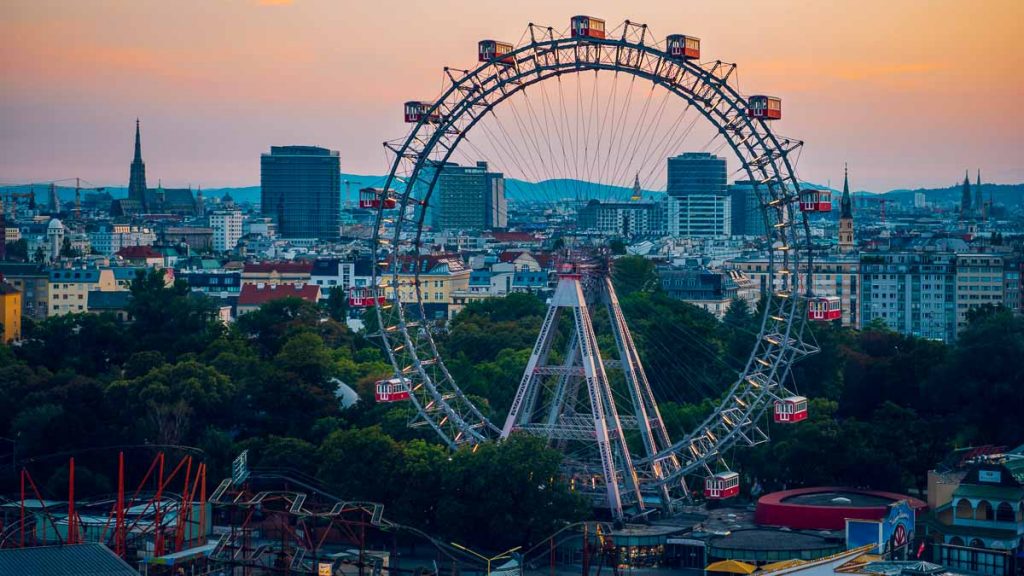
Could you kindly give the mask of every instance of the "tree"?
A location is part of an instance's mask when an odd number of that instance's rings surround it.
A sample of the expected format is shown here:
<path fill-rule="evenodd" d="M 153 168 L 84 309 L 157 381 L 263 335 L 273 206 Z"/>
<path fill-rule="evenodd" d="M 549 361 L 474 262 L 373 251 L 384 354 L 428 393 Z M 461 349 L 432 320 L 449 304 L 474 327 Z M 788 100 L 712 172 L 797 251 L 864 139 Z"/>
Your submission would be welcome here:
<path fill-rule="evenodd" d="M 403 455 L 399 444 L 382 432 L 378 426 L 368 428 L 336 431 L 328 436 L 320 447 L 318 459 L 320 463 L 319 476 L 325 481 L 342 497 L 348 499 L 361 499 L 385 503 L 392 502 L 399 492 L 418 484 L 415 479 L 400 476 Z"/>
<path fill-rule="evenodd" d="M 497 549 L 536 543 L 566 523 L 582 519 L 589 511 L 589 505 L 569 489 L 568 481 L 561 473 L 562 454 L 546 446 L 546 442 L 541 438 L 517 435 L 500 444 L 486 444 L 475 450 L 461 450 L 454 454 L 442 473 L 443 496 L 438 505 L 438 526 L 445 527 L 449 538 L 469 545 Z"/>
<path fill-rule="evenodd" d="M 232 419 L 231 405 L 235 397 L 236 387 L 229 379 L 212 368 L 193 360 L 186 360 L 173 364 L 165 364 L 154 368 L 142 376 L 132 379 L 114 381 L 107 393 L 131 415 L 132 426 L 143 439 L 169 444 L 183 443 L 196 436 L 193 432 L 201 431 L 202 427 L 219 423 L 230 424 Z"/>
<path fill-rule="evenodd" d="M 37 263 L 42 263 L 46 261 L 46 253 L 41 245 L 36 247 L 33 257 L 33 261 Z"/>
<path fill-rule="evenodd" d="M 653 291 L 661 288 L 660 286 L 654 263 L 640 256 L 624 256 L 613 261 L 613 279 L 616 292 L 620 299 L 638 291 Z"/>
<path fill-rule="evenodd" d="M 23 238 L 15 241 L 6 243 L 5 257 L 7 260 L 14 261 L 24 262 L 28 260 L 28 250 L 27 241 Z"/>
<path fill-rule="evenodd" d="M 77 249 L 72 247 L 71 243 L 70 238 L 64 237 L 60 251 L 60 258 L 76 258 L 82 256 L 81 251 Z"/>
<path fill-rule="evenodd" d="M 339 286 L 329 287 L 327 299 L 321 302 L 328 316 L 338 322 L 345 322 L 347 316 L 348 310 L 347 296 L 343 287 Z"/>
<path fill-rule="evenodd" d="M 216 319 L 216 308 L 212 300 L 200 294 L 191 295 L 187 284 L 179 278 L 167 287 L 166 271 L 162 269 L 152 269 L 148 271 L 139 270 L 130 286 L 131 296 L 127 310 L 135 320 L 130 326 L 135 350 L 159 350 L 171 359 L 181 354 L 192 352 L 199 353 L 222 332 L 222 326 Z"/>

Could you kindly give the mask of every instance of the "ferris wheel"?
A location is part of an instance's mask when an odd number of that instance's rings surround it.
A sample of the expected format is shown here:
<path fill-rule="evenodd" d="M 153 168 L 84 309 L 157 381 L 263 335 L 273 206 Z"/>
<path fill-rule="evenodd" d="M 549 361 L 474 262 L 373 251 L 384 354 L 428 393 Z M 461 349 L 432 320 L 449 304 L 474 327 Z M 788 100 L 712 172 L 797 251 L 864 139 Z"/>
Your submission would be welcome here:
<path fill-rule="evenodd" d="M 768 440 L 767 420 L 793 424 L 807 417 L 807 400 L 787 388 L 793 363 L 817 350 L 806 327 L 807 320 L 835 319 L 838 302 L 810 293 L 811 247 L 807 213 L 830 211 L 827 190 L 802 190 L 794 168 L 802 142 L 775 134 L 770 123 L 782 117 L 781 98 L 764 95 L 743 96 L 738 89 L 737 66 L 717 60 L 701 61 L 700 39 L 679 34 L 656 39 L 646 25 L 628 21 L 611 30 L 598 18 L 577 15 L 563 32 L 531 24 L 519 42 L 479 41 L 475 68 L 445 67 L 443 89 L 437 98 L 405 102 L 404 119 L 412 128 L 403 139 L 384 143 L 392 163 L 383 189 L 365 190 L 360 205 L 377 211 L 373 239 L 375 293 L 366 301 L 375 308 L 379 334 L 396 375 L 378 385 L 387 399 L 401 398 L 416 408 L 415 425 L 431 428 L 450 448 L 471 447 L 526 432 L 544 435 L 555 445 L 594 442 L 603 466 L 583 473 L 601 475 L 601 500 L 618 520 L 645 508 L 645 493 L 658 493 L 666 506 L 679 491 L 688 492 L 686 477 L 701 477 L 706 498 L 727 498 L 739 492 L 739 477 L 726 464 L 726 452 L 735 446 L 752 446 Z M 607 273 L 587 273 L 588 266 L 560 271 L 558 287 L 511 411 L 502 421 L 494 421 L 461 389 L 439 353 L 431 310 L 438 294 L 425 278 L 430 270 L 463 267 L 459 256 L 431 254 L 426 242 L 439 178 L 459 159 L 489 160 L 523 180 L 573 181 L 548 200 L 553 211 L 591 195 L 632 189 L 633 202 L 642 195 L 640 179 L 653 179 L 668 153 L 680 151 L 700 119 L 712 134 L 704 151 L 731 150 L 740 174 L 754 187 L 768 260 L 767 283 L 755 346 L 709 417 L 682 437 L 670 439 Z M 594 301 L 592 294 L 607 308 L 620 358 L 610 363 L 601 358 L 589 314 Z M 547 366 L 559 307 L 575 319 L 563 366 Z M 618 405 L 604 369 L 621 369 L 632 393 L 625 409 Z M 566 382 L 576 374 L 589 390 L 589 409 L 575 410 L 560 395 L 579 392 Z M 629 428 L 639 429 L 645 450 L 632 455 L 623 436 Z M 546 422 L 529 415 L 542 406 L 549 414 Z M 540 377 L 552 377 L 551 388 L 544 388 Z M 582 181 L 602 184 L 583 190 Z"/>

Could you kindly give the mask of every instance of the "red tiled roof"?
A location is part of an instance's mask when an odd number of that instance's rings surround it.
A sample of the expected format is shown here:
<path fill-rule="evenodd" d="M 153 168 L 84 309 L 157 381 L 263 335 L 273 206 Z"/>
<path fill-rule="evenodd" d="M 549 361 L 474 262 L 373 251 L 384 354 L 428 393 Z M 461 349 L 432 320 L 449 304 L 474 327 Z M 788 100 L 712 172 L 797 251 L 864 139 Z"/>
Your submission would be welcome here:
<path fill-rule="evenodd" d="M 499 242 L 539 242 L 538 238 L 532 234 L 527 232 L 493 232 L 489 235 Z"/>
<path fill-rule="evenodd" d="M 249 284 L 243 284 L 238 300 L 238 305 L 245 306 L 258 306 L 273 300 L 294 297 L 313 303 L 318 301 L 320 293 L 320 287 L 314 284 L 277 284 L 273 285 Z"/>
<path fill-rule="evenodd" d="M 160 253 L 155 251 L 151 246 L 127 246 L 118 251 L 116 255 L 126 259 L 141 259 L 158 258 L 162 259 L 163 257 Z"/>
<path fill-rule="evenodd" d="M 505 263 L 509 263 L 513 262 L 523 254 L 528 252 L 521 250 L 516 251 L 506 251 L 502 252 L 499 256 L 499 261 Z"/>
<path fill-rule="evenodd" d="M 305 261 L 278 261 L 251 263 L 245 263 L 243 273 L 269 273 L 276 271 L 279 273 L 310 273 L 313 266 L 313 261 L 309 260 Z"/>
<path fill-rule="evenodd" d="M 532 253 L 526 250 L 508 250 L 499 254 L 499 261 L 503 263 L 514 263 L 521 255 L 525 254 L 531 256 L 538 264 L 542 269 L 550 269 L 554 263 L 554 255 L 544 252 Z"/>

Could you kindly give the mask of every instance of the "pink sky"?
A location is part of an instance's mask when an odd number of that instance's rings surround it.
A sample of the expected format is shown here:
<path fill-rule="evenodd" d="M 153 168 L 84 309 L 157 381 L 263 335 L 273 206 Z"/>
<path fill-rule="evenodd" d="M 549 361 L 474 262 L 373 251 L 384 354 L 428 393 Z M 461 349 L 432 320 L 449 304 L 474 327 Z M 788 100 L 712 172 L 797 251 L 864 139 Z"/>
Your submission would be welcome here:
<path fill-rule="evenodd" d="M 259 184 L 259 154 L 275 144 L 316 144 L 340 150 L 344 172 L 380 175 L 387 167 L 381 142 L 402 136 L 401 102 L 438 94 L 442 66 L 471 67 L 478 38 L 520 39 L 528 21 L 565 29 L 569 17 L 582 9 L 615 25 L 625 19 L 648 23 L 657 36 L 678 32 L 701 36 L 704 58 L 738 62 L 743 92 L 768 92 L 784 97 L 785 119 L 776 126 L 781 133 L 807 141 L 798 169 L 806 181 L 841 180 L 843 161 L 849 161 L 855 189 L 951 185 L 968 168 L 981 168 L 987 182 L 1022 182 L 1024 176 L 1024 4 L 1018 0 L 947 1 L 877 0 L 844 1 L 710 2 L 591 0 L 584 4 L 544 0 L 490 1 L 325 0 L 6 0 L 0 9 L 0 184 L 44 181 L 79 176 L 95 184 L 126 185 L 135 117 L 142 118 L 144 155 L 151 183 L 212 187 Z"/>

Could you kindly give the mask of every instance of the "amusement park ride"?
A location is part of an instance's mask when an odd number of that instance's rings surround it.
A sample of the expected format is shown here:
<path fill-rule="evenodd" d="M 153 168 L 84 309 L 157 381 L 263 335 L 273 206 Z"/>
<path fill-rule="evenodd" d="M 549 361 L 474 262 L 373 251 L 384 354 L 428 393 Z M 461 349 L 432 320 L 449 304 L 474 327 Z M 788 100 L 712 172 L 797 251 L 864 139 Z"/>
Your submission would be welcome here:
<path fill-rule="evenodd" d="M 384 294 L 349 301 L 375 306 L 383 345 L 396 374 L 378 383 L 377 399 L 382 402 L 402 400 L 412 404 L 417 414 L 413 425 L 430 427 L 452 450 L 505 439 L 514 434 L 538 435 L 566 452 L 566 474 L 576 486 L 592 486 L 595 505 L 606 508 L 616 521 L 647 513 L 652 501 L 667 513 L 695 487 L 686 479 L 698 476 L 706 499 L 734 497 L 740 490 L 740 475 L 730 470 L 724 456 L 732 447 L 757 445 L 768 440 L 767 420 L 792 424 L 807 418 L 807 400 L 787 389 L 793 363 L 818 350 L 806 329 L 806 321 L 827 321 L 842 317 L 838 298 L 814 296 L 809 279 L 813 254 L 807 215 L 832 210 L 829 191 L 802 189 L 793 164 L 802 142 L 776 135 L 770 123 L 782 118 L 781 99 L 766 95 L 742 96 L 735 83 L 735 65 L 718 61 L 700 62 L 700 39 L 673 33 L 660 42 L 653 40 L 647 25 L 627 21 L 612 31 L 598 17 L 574 16 L 566 34 L 531 24 L 524 43 L 517 45 L 487 39 L 478 43 L 478 66 L 468 71 L 445 67 L 446 83 L 438 100 L 406 102 L 403 119 L 414 126 L 405 138 L 384 144 L 394 159 L 383 189 L 367 195 L 360 205 L 378 210 L 373 241 L 376 262 L 374 284 L 384 287 Z M 611 281 L 608 260 L 593 256 L 564 260 L 544 322 L 504 424 L 493 423 L 468 399 L 448 371 L 427 324 L 419 278 L 412 282 L 417 297 L 400 299 L 397 263 L 406 255 L 420 253 L 424 227 L 423 208 L 428 206 L 440 172 L 427 167 L 448 161 L 473 128 L 511 96 L 547 80 L 584 72 L 625 74 L 654 83 L 699 111 L 733 151 L 748 179 L 758 184 L 758 195 L 768 228 L 770 281 L 757 341 L 743 369 L 709 416 L 696 428 L 675 441 L 668 434 Z M 602 357 L 591 316 L 598 308 L 607 311 L 616 348 L 616 359 Z M 571 330 L 563 350 L 553 351 L 560 315 L 570 318 Z M 628 393 L 615 398 L 607 372 L 620 370 Z M 644 451 L 632 454 L 625 438 L 636 430 Z"/>

